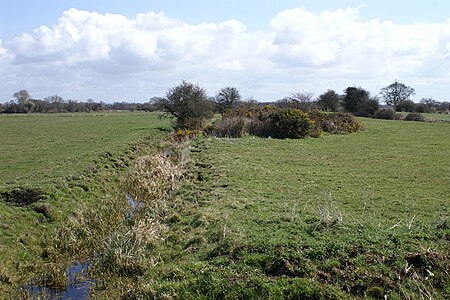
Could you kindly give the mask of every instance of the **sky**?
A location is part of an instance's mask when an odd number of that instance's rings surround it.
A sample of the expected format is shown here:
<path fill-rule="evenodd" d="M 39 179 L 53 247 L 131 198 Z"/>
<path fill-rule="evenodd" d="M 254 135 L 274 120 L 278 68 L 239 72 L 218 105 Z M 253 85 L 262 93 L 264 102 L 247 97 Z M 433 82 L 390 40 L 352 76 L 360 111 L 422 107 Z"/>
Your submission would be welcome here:
<path fill-rule="evenodd" d="M 95 0 L 0 0 L 0 102 L 10 101 L 14 92 L 23 89 L 28 90 L 33 98 L 42 98 L 57 94 L 66 99 L 80 100 L 144 102 L 155 96 L 164 96 L 168 89 L 184 80 L 199 84 L 211 96 L 224 87 L 231 86 L 239 88 L 243 97 L 266 101 L 274 101 L 298 92 L 308 92 L 318 96 L 330 88 L 341 94 L 348 86 L 363 87 L 376 96 L 381 88 L 397 80 L 416 89 L 415 102 L 424 97 L 432 97 L 439 101 L 450 101 L 450 1 L 436 0 L 395 1 L 377 0 L 317 0 L 313 1 L 275 0 L 182 1 L 168 0 Z"/>

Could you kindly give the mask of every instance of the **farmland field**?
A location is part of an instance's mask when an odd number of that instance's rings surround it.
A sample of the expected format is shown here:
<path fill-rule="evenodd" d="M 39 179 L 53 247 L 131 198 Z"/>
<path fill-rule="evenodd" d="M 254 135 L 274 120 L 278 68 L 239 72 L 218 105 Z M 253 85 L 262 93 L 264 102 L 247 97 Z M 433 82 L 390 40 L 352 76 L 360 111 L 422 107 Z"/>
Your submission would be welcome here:
<path fill-rule="evenodd" d="M 360 297 L 417 298 L 429 296 L 445 300 L 450 294 L 449 265 L 450 166 L 448 161 L 450 146 L 450 125 L 442 124 L 360 119 L 366 128 L 365 132 L 346 135 L 328 135 L 320 139 L 282 140 L 247 137 L 238 139 L 209 139 L 196 141 L 191 169 L 192 179 L 179 192 L 177 198 L 185 201 L 185 212 L 178 223 L 172 225 L 162 260 L 169 263 L 159 265 L 148 274 L 148 282 L 153 282 L 150 295 L 173 294 L 179 297 L 208 298 L 333 298 Z"/>
<path fill-rule="evenodd" d="M 74 173 L 81 173 L 91 161 L 104 151 L 114 152 L 125 149 L 127 143 L 138 140 L 159 131 L 155 127 L 163 127 L 168 125 L 167 120 L 163 121 L 156 114 L 142 113 L 94 113 L 92 114 L 41 114 L 19 115 L 6 115 L 0 116 L 0 126 L 2 142 L 0 148 L 0 156 L 2 160 L 2 166 L 0 170 L 0 188 L 5 185 L 18 184 L 32 184 L 41 185 Z"/>
<path fill-rule="evenodd" d="M 450 121 L 450 114 L 438 113 L 420 113 L 424 118 L 426 121 L 435 122 L 445 122 L 449 123 Z M 399 115 L 403 117 L 404 117 L 410 113 L 404 112 L 398 112 Z"/>
<path fill-rule="evenodd" d="M 84 216 L 110 221 L 115 216 L 123 225 L 100 229 L 95 221 L 79 219 L 66 233 L 88 231 L 89 235 L 70 245 L 74 258 L 103 258 L 111 245 L 132 253 L 125 261 L 105 260 L 94 266 L 92 275 L 102 279 L 91 296 L 98 298 L 255 299 L 334 299 L 367 297 L 395 299 L 429 297 L 446 300 L 450 295 L 450 196 L 450 125 L 445 123 L 426 123 L 360 119 L 365 128 L 363 132 L 297 140 L 266 139 L 249 136 L 236 139 L 198 137 L 190 142 L 188 162 L 178 188 L 167 201 L 166 208 L 160 215 L 162 240 L 152 241 L 143 249 L 132 249 L 111 244 L 111 237 L 126 236 L 144 223 L 124 221 L 120 201 L 105 200 L 101 213 L 92 212 L 88 204 Z M 144 151 L 133 153 L 134 141 L 148 137 L 148 145 L 155 146 L 164 136 L 168 123 L 151 114 L 105 114 L 105 116 L 20 116 L 31 125 L 26 126 L 12 116 L 0 125 L 10 126 L 8 138 L 16 141 L 0 147 L 2 157 L 9 157 L 1 174 L 3 189 L 22 185 L 41 186 L 48 195 L 46 200 L 58 214 L 52 222 L 42 217 L 42 213 L 31 208 L 15 207 L 0 203 L 1 260 L 8 263 L 0 268 L 0 287 L 8 291 L 7 281 L 15 283 L 15 266 L 22 273 L 31 268 L 28 263 L 36 253 L 44 253 L 43 260 L 66 256 L 58 247 L 39 245 L 40 229 L 59 226 L 71 210 L 80 203 L 90 203 L 106 194 L 118 194 L 114 189 L 127 170 Z M 35 157 L 32 148 L 44 156 L 40 161 L 25 158 L 13 147 L 30 151 L 27 157 Z M 14 171 L 14 161 L 20 161 L 27 166 Z M 45 138 L 54 146 L 39 150 Z M 144 211 L 141 216 L 154 218 L 156 212 Z M 46 124 L 46 131 L 38 130 L 32 124 Z M 25 139 L 20 138 L 25 130 L 35 130 Z M 104 265 L 118 266 L 122 269 L 104 269 Z M 73 139 L 92 143 L 72 143 Z M 96 135 L 89 131 L 98 127 Z M 54 265 L 48 260 L 44 266 Z"/>
<path fill-rule="evenodd" d="M 107 189 L 113 188 L 116 175 L 139 151 L 142 146 L 151 147 L 157 145 L 170 129 L 168 121 L 160 119 L 159 115 L 152 113 L 123 113 L 4 115 L 0 117 L 0 132 L 1 136 L 0 151 L 1 164 L 0 169 L 0 255 L 0 295 L 2 291 L 2 284 L 6 282 L 14 282 L 23 270 L 19 266 L 32 262 L 39 251 L 41 239 L 65 220 L 67 215 L 83 205 L 89 205 Z M 27 206 L 23 206 L 5 202 L 7 194 L 15 190 L 38 191 L 40 201 Z"/>

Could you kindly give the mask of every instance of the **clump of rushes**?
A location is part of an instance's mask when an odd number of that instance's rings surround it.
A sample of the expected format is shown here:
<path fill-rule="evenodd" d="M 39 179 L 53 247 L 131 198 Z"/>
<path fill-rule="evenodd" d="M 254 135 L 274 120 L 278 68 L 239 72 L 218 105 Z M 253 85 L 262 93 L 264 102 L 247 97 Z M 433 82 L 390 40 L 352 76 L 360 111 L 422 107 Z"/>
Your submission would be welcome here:
<path fill-rule="evenodd" d="M 161 154 L 144 156 L 137 159 L 135 164 L 128 172 L 122 181 L 123 190 L 130 194 L 134 199 L 147 205 L 156 213 L 163 212 L 166 208 L 166 199 L 170 192 L 174 190 L 177 178 L 182 174 L 180 168 L 169 159 Z"/>

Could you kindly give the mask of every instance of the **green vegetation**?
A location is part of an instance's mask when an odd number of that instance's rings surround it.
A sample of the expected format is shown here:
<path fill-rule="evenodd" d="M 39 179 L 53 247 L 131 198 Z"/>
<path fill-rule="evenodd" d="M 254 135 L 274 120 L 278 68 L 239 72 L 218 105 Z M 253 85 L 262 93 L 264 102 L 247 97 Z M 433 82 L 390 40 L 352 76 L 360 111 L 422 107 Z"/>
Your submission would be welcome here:
<path fill-rule="evenodd" d="M 10 284 L 14 285 L 33 274 L 31 267 L 41 258 L 45 237 L 64 222 L 69 214 L 81 207 L 92 207 L 96 200 L 108 191 L 117 190 L 118 175 L 125 171 L 135 158 L 157 146 L 170 129 L 168 121 L 160 119 L 157 113 L 136 113 L 69 114 L 0 116 L 0 126 L 2 133 L 2 142 L 0 146 L 0 156 L 2 160 L 0 171 L 0 262 L 0 294 L 11 288 Z"/>
<path fill-rule="evenodd" d="M 447 300 L 450 296 L 450 214 L 448 154 L 450 147 L 450 128 L 448 124 L 369 119 L 358 119 L 366 130 L 350 134 L 325 134 L 322 138 L 288 139 L 261 138 L 245 135 L 239 138 L 210 138 L 198 137 L 187 143 L 179 142 L 193 135 L 195 131 L 179 131 L 173 139 L 160 144 L 167 125 L 150 114 L 144 114 L 146 125 L 128 125 L 128 133 L 116 138 L 113 144 L 102 143 L 83 151 L 87 157 L 91 152 L 98 157 L 95 162 L 88 158 L 67 171 L 71 176 L 58 179 L 56 175 L 29 188 L 32 193 L 39 184 L 38 202 L 20 207 L 3 204 L 0 222 L 2 261 L 7 262 L 0 267 L 0 291 L 10 292 L 14 285 L 37 276 L 40 284 L 52 287 L 64 287 L 64 270 L 71 262 L 88 260 L 91 266 L 88 274 L 97 280 L 92 291 L 92 298 L 259 299 L 338 299 L 367 297 L 396 299 L 430 297 Z M 24 171 L 14 184 L 8 183 L 3 198 L 17 198 L 12 188 L 32 181 L 33 175 Z M 342 115 L 336 114 L 329 127 L 339 127 Z M 318 112 L 314 114 L 314 122 L 322 122 L 325 115 Z M 134 207 L 128 206 L 125 192 L 135 199 Z M 106 137 L 121 131 L 112 124 Z M 134 118 L 135 114 L 124 114 L 123 119 Z M 97 125 L 114 115 L 106 114 Z M 61 162 L 69 160 L 69 156 L 60 155 Z M 141 137 L 140 126 L 148 128 Z M 37 233 L 46 228 L 47 235 Z M 14 218 L 23 221 L 19 227 Z M 129 143 L 141 138 L 139 143 Z"/>
<path fill-rule="evenodd" d="M 437 122 L 450 123 L 450 114 L 446 113 L 419 113 L 422 117 L 423 115 L 424 120 L 430 122 Z M 405 117 L 410 113 L 406 112 L 398 112 L 398 114 L 404 118 Z"/>
<path fill-rule="evenodd" d="M 369 296 L 375 298 L 417 298 L 431 296 L 437 299 L 446 299 L 450 296 L 449 253 L 450 246 L 448 152 L 450 145 L 450 129 L 447 124 L 423 123 L 362 119 L 366 132 L 346 135 L 327 135 L 320 139 L 288 140 L 264 139 L 247 136 L 239 139 L 201 139 L 193 144 L 190 177 L 175 197 L 172 212 L 164 221 L 169 228 L 160 251 L 160 262 L 135 280 L 135 295 L 151 297 L 198 298 L 278 298 L 337 299 Z"/>
<path fill-rule="evenodd" d="M 0 155 L 2 159 L 2 167 L 0 171 L 0 187 L 15 185 L 42 185 L 83 171 L 93 160 L 106 151 L 113 153 L 124 149 L 126 144 L 143 138 L 159 131 L 156 127 L 167 128 L 168 122 L 160 120 L 157 114 L 141 113 L 129 113 L 61 114 L 6 115 L 0 116 L 0 126 L 2 133 L 2 142 L 0 148 Z"/>

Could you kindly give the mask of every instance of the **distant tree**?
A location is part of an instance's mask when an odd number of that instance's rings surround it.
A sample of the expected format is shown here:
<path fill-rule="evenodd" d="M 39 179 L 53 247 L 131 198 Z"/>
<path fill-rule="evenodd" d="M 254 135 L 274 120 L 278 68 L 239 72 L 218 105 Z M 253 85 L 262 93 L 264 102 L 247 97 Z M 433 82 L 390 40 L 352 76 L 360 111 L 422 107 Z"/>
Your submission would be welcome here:
<path fill-rule="evenodd" d="M 340 105 L 341 100 L 341 96 L 337 94 L 334 90 L 328 90 L 328 91 L 320 95 L 318 99 L 318 106 L 322 109 L 328 111 L 333 111 L 333 112 L 337 111 Z"/>
<path fill-rule="evenodd" d="M 369 92 L 361 88 L 352 87 L 348 87 L 344 92 L 345 94 L 343 100 L 345 109 L 349 112 L 354 113 L 356 113 L 360 108 L 362 103 L 369 101 L 369 96 L 370 96 Z"/>
<path fill-rule="evenodd" d="M 313 97 L 315 96 L 311 93 L 307 92 L 295 92 L 297 93 L 292 93 L 291 96 L 284 98 L 281 103 L 283 102 L 287 103 L 287 107 L 301 110 L 307 112 L 316 108 L 317 106 L 317 102 Z"/>
<path fill-rule="evenodd" d="M 26 90 L 21 90 L 13 94 L 13 97 L 16 98 L 19 104 L 24 103 L 30 99 L 30 95 L 28 91 Z"/>
<path fill-rule="evenodd" d="M 411 100 L 403 100 L 398 103 L 396 107 L 396 111 L 401 112 L 414 112 L 416 108 L 416 104 Z"/>
<path fill-rule="evenodd" d="M 428 98 L 422 98 L 416 108 L 416 112 L 431 113 L 436 112 L 440 105 L 440 102 L 439 102 L 434 99 L 430 97 Z"/>
<path fill-rule="evenodd" d="M 35 106 L 34 102 L 27 100 L 29 101 L 24 102 L 23 105 L 24 109 L 26 113 L 30 113 L 34 111 Z"/>
<path fill-rule="evenodd" d="M 395 81 L 395 82 L 386 87 L 382 88 L 380 91 L 380 93 L 383 99 L 387 105 L 389 105 L 393 106 L 395 111 L 397 105 L 401 102 L 406 100 L 410 100 L 410 97 L 415 94 L 415 90 L 411 87 L 407 86 L 404 84 L 397 81 Z"/>
<path fill-rule="evenodd" d="M 60 96 L 56 95 L 52 95 L 45 98 L 44 97 L 44 101 L 50 103 L 50 111 L 53 112 L 64 112 L 66 111 L 64 107 L 64 99 Z"/>
<path fill-rule="evenodd" d="M 238 89 L 234 87 L 227 87 L 222 89 L 215 95 L 214 101 L 216 104 L 218 108 L 220 113 L 223 113 L 228 110 L 232 110 L 236 105 L 237 103 L 241 101 L 241 97 L 240 93 Z"/>
<path fill-rule="evenodd" d="M 445 102 L 441 102 L 439 106 L 439 111 L 443 113 L 448 113 L 450 110 L 450 102 L 444 101 Z"/>
<path fill-rule="evenodd" d="M 160 103 L 166 112 L 176 118 L 175 128 L 196 129 L 200 128 L 206 119 L 212 117 L 213 113 L 213 107 L 207 96 L 206 91 L 197 85 L 184 81 L 182 83 L 168 90 L 166 97 L 160 100 Z"/>
<path fill-rule="evenodd" d="M 379 108 L 379 101 L 377 97 L 370 97 L 370 95 L 367 99 L 363 99 L 362 101 L 358 103 L 357 108 L 355 115 L 363 117 L 373 117 L 376 112 Z"/>

